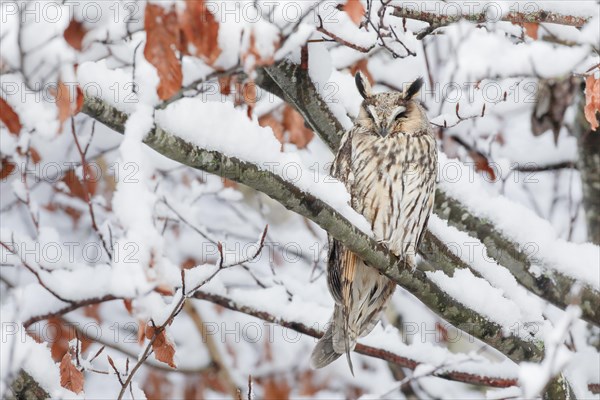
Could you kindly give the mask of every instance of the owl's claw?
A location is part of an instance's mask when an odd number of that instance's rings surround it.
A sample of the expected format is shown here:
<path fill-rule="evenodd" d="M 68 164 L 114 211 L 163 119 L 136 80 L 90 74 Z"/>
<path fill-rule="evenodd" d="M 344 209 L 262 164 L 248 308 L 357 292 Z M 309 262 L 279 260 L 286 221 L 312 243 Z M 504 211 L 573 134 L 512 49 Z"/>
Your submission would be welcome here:
<path fill-rule="evenodd" d="M 377 243 L 383 247 L 387 250 L 390 251 L 389 241 L 387 240 L 377 240 Z"/>

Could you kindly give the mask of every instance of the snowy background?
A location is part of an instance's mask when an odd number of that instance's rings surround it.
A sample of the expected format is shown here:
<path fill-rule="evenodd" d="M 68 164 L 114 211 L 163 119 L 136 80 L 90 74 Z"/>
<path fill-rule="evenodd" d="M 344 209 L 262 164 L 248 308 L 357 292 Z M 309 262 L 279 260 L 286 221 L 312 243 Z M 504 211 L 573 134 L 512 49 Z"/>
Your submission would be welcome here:
<path fill-rule="evenodd" d="M 593 210 L 586 201 L 581 139 L 600 110 L 600 6 L 597 1 L 487 2 L 345 0 L 331 1 L 4 1 L 0 10 L 1 159 L 0 298 L 1 314 L 0 393 L 4 399 L 15 394 L 15 379 L 30 380 L 51 398 L 360 398 L 535 398 L 556 385 L 577 398 L 600 398 L 600 303 L 600 237 Z M 430 233 L 441 242 L 444 258 L 425 254 L 419 269 L 425 279 L 498 333 L 535 349 L 536 357 L 508 355 L 465 325 L 458 331 L 446 311 L 425 306 L 418 294 L 399 286 L 384 319 L 356 350 L 353 377 L 343 357 L 323 370 L 310 370 L 308 358 L 334 307 L 325 280 L 327 234 L 316 217 L 287 210 L 310 194 L 369 236 L 368 224 L 350 208 L 344 186 L 327 175 L 334 153 L 326 136 L 316 128 L 332 129 L 333 124 L 305 121 L 307 109 L 320 109 L 345 130 L 351 126 L 361 101 L 352 77 L 359 69 L 371 80 L 375 91 L 398 90 L 421 75 L 426 83 L 420 95 L 435 129 L 440 153 L 438 190 L 507 241 L 506 249 L 459 225 L 463 220 L 439 204 L 429 222 Z M 289 71 L 289 65 L 309 78 L 310 85 L 292 83 L 270 94 L 265 74 Z M 167 141 L 149 147 L 142 142 L 156 127 L 190 144 L 179 148 Z M 272 198 L 261 192 L 275 181 L 297 189 L 297 198 Z M 217 154 L 231 158 L 235 164 L 204 172 Z M 266 173 L 251 177 L 242 174 L 244 164 Z M 198 164 L 188 163 L 200 150 L 211 152 Z M 511 259 L 528 267 L 517 277 Z M 441 267 L 448 255 L 455 257 L 451 269 Z M 104 115 L 94 114 L 92 101 L 103 106 Z M 551 294 L 532 290 L 541 281 Z M 600 176 L 598 168 L 584 174 Z"/>

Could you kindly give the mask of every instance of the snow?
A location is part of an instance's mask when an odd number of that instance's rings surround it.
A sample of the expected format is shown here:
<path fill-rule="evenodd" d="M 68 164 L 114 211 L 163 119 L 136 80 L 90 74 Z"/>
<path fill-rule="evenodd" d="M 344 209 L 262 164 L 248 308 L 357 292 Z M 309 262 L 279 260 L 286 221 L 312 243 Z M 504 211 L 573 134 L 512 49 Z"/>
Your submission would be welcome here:
<path fill-rule="evenodd" d="M 503 291 L 494 287 L 484 280 L 477 278 L 471 271 L 464 269 L 457 269 L 452 277 L 446 276 L 443 271 L 426 272 L 427 276 L 438 286 L 452 297 L 462 304 L 487 317 L 489 320 L 498 324 L 502 327 L 504 334 L 509 334 L 511 329 L 518 325 L 522 319 L 520 310 L 513 302 L 503 296 Z M 518 330 L 518 333 L 521 333 L 523 338 L 530 336 L 525 332 Z M 468 286 L 469 290 L 465 290 Z"/>
<path fill-rule="evenodd" d="M 600 251 L 598 246 L 590 243 L 576 244 L 557 237 L 556 233 L 550 224 L 535 215 L 532 211 L 521 205 L 515 203 L 505 197 L 495 195 L 487 191 L 483 184 L 482 179 L 466 166 L 458 161 L 448 159 L 443 153 L 439 153 L 439 175 L 440 181 L 438 186 L 447 195 L 458 200 L 474 215 L 491 222 L 497 230 L 516 243 L 522 251 L 530 251 L 533 266 L 544 266 L 555 270 L 563 274 L 580 280 L 596 290 L 600 288 Z"/>
<path fill-rule="evenodd" d="M 563 343 L 566 339 L 570 325 L 582 314 L 578 306 L 569 306 L 566 311 L 563 317 L 549 334 L 545 341 L 545 355 L 544 359 L 540 364 L 528 363 L 521 363 L 519 370 L 519 380 L 522 386 L 523 393 L 524 397 L 529 398 L 538 397 L 548 382 L 562 370 L 567 365 L 571 358 L 572 354 Z"/>
<path fill-rule="evenodd" d="M 520 317 L 518 323 L 522 325 L 526 323 L 542 323 L 545 303 L 519 285 L 514 277 L 506 268 L 499 265 L 488 255 L 485 246 L 478 240 L 471 237 L 467 234 L 447 225 L 447 222 L 432 214 L 429 220 L 428 227 L 431 231 L 435 235 L 451 249 L 462 260 L 496 288 L 502 296 L 512 300 L 519 309 L 516 314 L 512 314 L 510 318 Z M 481 303 L 481 297 L 473 295 L 474 303 L 463 303 L 467 305 L 472 304 L 476 305 Z M 495 318 L 497 320 L 506 319 L 505 317 Z M 504 312 L 509 313 L 509 308 Z"/>
<path fill-rule="evenodd" d="M 574 168 L 528 174 L 516 170 L 520 166 L 576 162 L 580 152 L 570 126 L 578 110 L 569 106 L 556 144 L 550 132 L 533 137 L 530 122 L 540 78 L 598 75 L 599 9 L 596 2 L 425 2 L 395 1 L 390 4 L 448 14 L 488 11 L 486 23 L 455 22 L 418 41 L 415 35 L 429 24 L 393 17 L 389 6 L 380 20 L 381 2 L 371 2 L 374 26 L 389 25 L 416 57 L 394 58 L 381 44 L 372 26 L 358 27 L 341 8 L 346 0 L 289 2 L 256 0 L 208 4 L 219 24 L 218 43 L 222 51 L 213 66 L 194 56 L 181 55 L 184 85 L 212 77 L 163 110 L 156 92 L 158 74 L 145 59 L 144 2 L 0 2 L 1 96 L 18 115 L 23 128 L 17 136 L 0 123 L 1 172 L 10 161 L 18 167 L 0 182 L 0 241 L 19 247 L 18 256 L 0 246 L 0 324 L 4 340 L 0 345 L 0 396 L 6 397 L 10 374 L 25 368 L 53 398 L 114 398 L 121 388 L 105 356 L 110 355 L 121 372 L 144 351 L 137 339 L 137 329 L 150 321 L 165 322 L 182 296 L 181 271 L 185 267 L 186 291 L 200 285 L 218 271 L 219 255 L 216 243 L 222 243 L 226 266 L 251 256 L 265 225 L 270 225 L 262 252 L 256 259 L 218 272 L 200 292 L 220 296 L 229 304 L 270 314 L 280 323 L 302 324 L 320 331 L 328 321 L 334 303 L 327 289 L 327 234 L 314 223 L 285 209 L 276 201 L 243 185 L 225 184 L 220 177 L 186 167 L 149 149 L 142 142 L 155 123 L 192 144 L 249 162 L 329 204 L 368 235 L 368 223 L 348 206 L 349 195 L 343 185 L 327 175 L 333 154 L 318 136 L 304 149 L 276 140 L 270 128 L 259 127 L 258 118 L 270 115 L 280 119 L 284 100 L 262 93 L 249 120 L 245 104 L 234 106 L 235 95 L 221 95 L 216 75 L 235 66 L 248 75 L 235 75 L 238 82 L 255 78 L 256 63 L 274 59 L 300 63 L 300 47 L 309 45 L 309 75 L 328 108 L 346 130 L 351 127 L 362 100 L 349 72 L 360 61 L 374 79 L 376 92 L 398 88 L 422 75 L 427 82 L 421 96 L 431 121 L 457 125 L 443 130 L 440 148 L 440 190 L 461 202 L 470 213 L 491 223 L 500 233 L 524 251 L 533 250 L 530 272 L 536 276 L 557 271 L 597 291 L 600 286 L 600 248 L 587 242 L 580 173 Z M 547 380 L 560 371 L 569 382 L 577 398 L 593 398 L 587 384 L 598 383 L 600 359 L 594 344 L 598 331 L 580 319 L 576 305 L 560 311 L 520 286 L 507 268 L 491 258 L 482 242 L 433 215 L 428 228 L 469 267 L 450 275 L 430 271 L 427 275 L 449 295 L 509 332 L 545 345 L 546 357 L 540 364 L 514 363 L 485 344 L 453 328 L 406 291 L 398 289 L 382 323 L 359 342 L 415 360 L 419 365 L 406 375 L 419 398 L 518 398 L 538 395 Z M 245 388 L 250 373 L 255 398 L 266 397 L 266 382 L 286 385 L 290 397 L 343 398 L 361 396 L 400 397 L 399 384 L 384 360 L 353 354 L 356 376 L 351 376 L 343 356 L 327 369 L 309 371 L 308 356 L 317 339 L 205 301 L 187 299 L 201 317 L 236 385 Z M 68 118 L 60 129 L 56 104 L 48 86 L 59 79 L 72 89 L 77 81 L 87 95 L 96 97 L 130 115 L 124 136 L 80 113 L 73 118 L 81 145 L 91 144 L 87 155 L 100 176 L 91 200 L 98 229 L 93 227 L 86 199 L 62 177 L 68 172 L 82 178 Z M 98 337 L 81 355 L 84 367 L 110 373 L 85 372 L 85 393 L 78 396 L 60 387 L 59 368 L 50 351 L 51 343 L 36 343 L 22 327 L 33 319 L 43 319 L 27 328 L 37 333 L 49 328 L 47 316 L 55 313 Z M 201 398 L 223 397 L 217 389 L 190 387 L 212 361 L 200 329 L 184 309 L 166 329 L 175 346 L 179 372 L 160 373 L 169 397 L 184 398 L 193 390 Z M 543 10 L 590 18 L 582 28 L 542 23 L 537 40 L 523 35 L 523 27 L 497 18 L 510 12 Z M 504 389 L 481 389 L 428 375 L 435 370 L 519 380 L 518 386 Z M 133 398 L 157 397 L 150 387 L 155 367 L 165 367 L 152 356 L 133 378 Z M 495 181 L 472 169 L 473 153 L 451 139 L 457 138 L 485 156 L 497 170 Z M 68 45 L 62 32 L 72 19 L 82 22 L 86 32 L 81 52 Z M 69 301 L 89 301 L 111 295 L 129 300 L 104 301 L 96 307 L 68 311 L 71 305 L 58 299 L 48 289 Z M 317 13 L 323 19 L 323 28 L 356 45 L 374 48 L 367 53 L 324 39 Z M 34 18 L 36 9 L 59 9 L 60 19 Z M 151 1 L 185 13 L 185 2 Z M 25 164 L 27 148 L 35 149 L 42 160 Z M 13 6 L 29 7 L 22 27 Z M 386 43 L 401 55 L 406 50 L 387 35 Z M 439 325 L 449 328 L 447 341 L 440 339 Z M 459 103 L 461 116 L 475 117 L 461 122 L 455 112 Z M 90 361 L 103 344 L 107 345 L 102 356 Z M 26 56 L 19 54 L 19 28 Z M 23 265 L 23 261 L 38 274 L 41 282 Z M 101 237 L 114 256 L 110 260 Z"/>
<path fill-rule="evenodd" d="M 0 386 L 0 394 L 3 398 L 10 390 L 7 386 L 7 378 L 13 374 L 17 374 L 22 367 L 52 398 L 60 398 L 64 397 L 75 398 L 83 398 L 83 396 L 76 397 L 73 393 L 64 389 L 60 386 L 59 367 L 52 359 L 50 351 L 44 343 L 38 343 L 25 332 L 23 328 L 15 318 L 15 312 L 19 311 L 10 305 L 5 304 L 0 311 L 1 322 L 0 327 L 3 340 L 0 343 L 0 369 L 1 373 Z"/>
<path fill-rule="evenodd" d="M 322 200 L 340 213 L 363 232 L 370 234 L 370 227 L 366 220 L 349 206 L 349 196 L 343 184 L 328 176 L 317 176 L 303 168 L 301 160 L 295 153 L 280 153 L 280 144 L 275 138 L 270 128 L 260 127 L 256 120 L 250 121 L 242 110 L 237 109 L 230 103 L 205 102 L 200 99 L 182 99 L 163 110 L 157 111 L 155 117 L 158 125 L 167 131 L 189 142 L 209 151 L 217 151 L 234 158 L 257 165 L 262 170 L 272 172 L 284 180 L 293 184 L 303 191 L 311 194 Z M 222 130 L 228 133 L 224 137 L 213 133 Z"/>

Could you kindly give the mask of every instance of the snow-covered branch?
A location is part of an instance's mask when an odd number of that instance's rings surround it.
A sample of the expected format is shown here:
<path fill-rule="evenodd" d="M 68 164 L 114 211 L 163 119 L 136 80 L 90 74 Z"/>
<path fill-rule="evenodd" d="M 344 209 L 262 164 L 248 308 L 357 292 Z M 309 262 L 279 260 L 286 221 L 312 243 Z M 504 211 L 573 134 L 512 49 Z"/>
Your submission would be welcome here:
<path fill-rule="evenodd" d="M 558 12 L 548 11 L 538 7 L 532 11 L 511 11 L 500 17 L 496 15 L 490 17 L 488 7 L 472 12 L 466 12 L 456 15 L 455 13 L 446 15 L 439 12 L 416 9 L 413 4 L 413 7 L 393 6 L 394 10 L 391 15 L 400 18 L 404 18 L 413 19 L 429 23 L 430 25 L 417 33 L 417 39 L 421 39 L 437 30 L 439 28 L 447 26 L 462 20 L 466 20 L 475 23 L 483 23 L 491 19 L 496 20 L 508 21 L 514 24 L 535 23 L 551 23 L 555 24 L 579 27 L 583 26 L 589 19 L 581 16 L 564 14 Z M 498 10 L 490 10 L 493 12 L 498 12 L 500 7 L 497 6 Z"/>
<path fill-rule="evenodd" d="M 487 343 L 515 361 L 528 360 L 541 360 L 543 345 L 514 334 L 504 335 L 502 326 L 465 306 L 433 282 L 423 270 L 411 271 L 402 262 L 367 235 L 358 229 L 343 216 L 326 203 L 310 193 L 305 192 L 280 176 L 269 171 L 263 170 L 253 163 L 242 161 L 216 151 L 210 151 L 194 145 L 155 125 L 153 129 L 145 136 L 144 143 L 165 156 L 188 166 L 224 177 L 251 187 L 269 196 L 291 210 L 312 220 L 367 262 L 414 295 L 435 312 L 450 323 Z M 126 113 L 120 111 L 97 98 L 86 97 L 82 111 L 89 116 L 119 132 L 123 132 L 128 117 Z M 423 246 L 436 249 L 436 255 L 429 261 L 442 265 L 452 265 L 456 258 L 451 252 L 445 253 L 439 243 L 433 243 L 429 234 L 423 239 Z"/>
<path fill-rule="evenodd" d="M 556 270 L 551 263 L 542 266 L 541 274 L 536 274 L 531 266 L 540 262 L 533 262 L 523 249 L 526 246 L 500 232 L 491 222 L 473 215 L 471 209 L 449 194 L 447 189 L 450 185 L 437 188 L 434 212 L 454 226 L 469 233 L 486 245 L 489 255 L 512 272 L 515 277 L 525 288 L 560 308 L 564 309 L 569 303 L 568 296 L 578 281 L 564 272 Z M 340 138 L 341 125 L 323 101 L 307 73 L 296 65 L 288 63 L 281 63 L 264 69 L 264 74 L 269 77 L 260 79 L 256 82 L 275 94 L 283 93 L 285 99 L 295 106 L 315 132 L 320 135 L 333 151 L 336 151 Z M 600 294 L 597 288 L 599 281 L 595 286 L 584 285 L 582 296 L 582 318 L 600 326 L 600 313 L 595 305 L 600 304 Z M 529 237 L 530 244 L 537 245 L 535 237 Z M 594 263 L 592 259 L 585 262 L 590 263 L 590 272 Z M 492 221 L 497 223 L 502 221 Z"/>

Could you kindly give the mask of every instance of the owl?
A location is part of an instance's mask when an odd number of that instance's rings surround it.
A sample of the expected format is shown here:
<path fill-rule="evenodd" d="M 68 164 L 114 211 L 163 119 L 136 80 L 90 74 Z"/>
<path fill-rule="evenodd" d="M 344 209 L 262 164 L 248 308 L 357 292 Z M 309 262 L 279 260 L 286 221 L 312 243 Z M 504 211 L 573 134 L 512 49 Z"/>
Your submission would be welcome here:
<path fill-rule="evenodd" d="M 424 109 L 416 97 L 423 83 L 420 77 L 401 92 L 392 92 L 373 94 L 369 83 L 363 74 L 359 72 L 355 76 L 356 86 L 363 99 L 355 124 L 343 137 L 331 170 L 331 175 L 344 183 L 351 197 L 351 206 L 363 215 L 370 224 L 375 239 L 414 268 L 415 256 L 433 206 L 437 168 L 437 152 L 435 139 Z M 311 365 L 315 368 L 324 367 L 345 353 L 351 371 L 353 370 L 350 355 L 356 344 L 357 339 L 367 335 L 378 322 L 379 316 L 393 294 L 396 284 L 375 269 L 370 267 L 338 241 L 330 237 L 327 273 L 328 287 L 335 302 L 335 308 L 327 330 L 311 354 Z"/>

